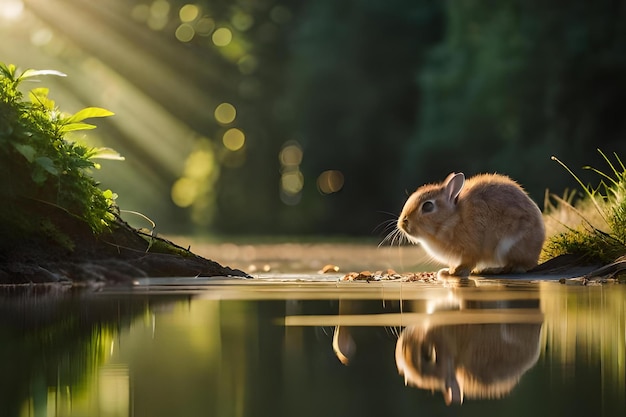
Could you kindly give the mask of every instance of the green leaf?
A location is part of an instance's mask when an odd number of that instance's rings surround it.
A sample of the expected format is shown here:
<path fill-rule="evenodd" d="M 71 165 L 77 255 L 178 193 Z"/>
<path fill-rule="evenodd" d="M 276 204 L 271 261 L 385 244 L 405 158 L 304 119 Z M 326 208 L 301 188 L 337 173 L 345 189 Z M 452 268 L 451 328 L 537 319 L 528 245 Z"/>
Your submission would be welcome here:
<path fill-rule="evenodd" d="M 45 87 L 38 87 L 40 88 L 35 88 L 30 91 L 29 93 L 29 97 L 31 101 L 31 102 L 36 101 L 40 98 L 43 97 L 47 98 L 47 97 L 49 93 L 49 89 Z"/>
<path fill-rule="evenodd" d="M 36 163 L 49 173 L 57 177 L 59 173 L 52 160 L 48 157 L 43 156 L 45 157 L 39 157 L 35 159 L 35 163 Z"/>
<path fill-rule="evenodd" d="M 73 131 L 82 130 L 89 130 L 94 129 L 97 127 L 95 125 L 86 123 L 71 123 L 69 124 L 65 124 L 60 127 L 59 130 L 60 133 L 65 133 Z"/>
<path fill-rule="evenodd" d="M 3 63 L 0 63 L 0 72 L 7 78 L 8 78 L 13 81 L 16 69 L 15 65 L 11 64 L 8 65 L 8 66 Z"/>
<path fill-rule="evenodd" d="M 14 148 L 21 154 L 25 157 L 28 162 L 32 163 L 34 160 L 36 152 L 34 148 L 33 147 L 29 145 L 13 143 Z"/>
<path fill-rule="evenodd" d="M 72 161 L 72 166 L 75 168 L 83 169 L 95 167 L 95 165 L 92 161 L 88 160 L 80 159 L 76 159 Z"/>
<path fill-rule="evenodd" d="M 96 107 L 88 107 L 79 111 L 73 115 L 67 118 L 62 120 L 63 123 L 77 123 L 89 118 L 106 117 L 114 115 L 114 113 L 108 110 L 102 108 Z"/>
<path fill-rule="evenodd" d="M 31 103 L 35 104 L 39 103 L 47 109 L 50 110 L 54 110 L 55 106 L 55 102 L 48 98 L 49 89 L 47 88 L 42 87 L 33 89 L 29 93 L 29 98 Z"/>
<path fill-rule="evenodd" d="M 66 74 L 59 71 L 53 70 L 37 70 L 29 69 L 25 71 L 17 78 L 22 79 L 24 79 L 42 75 L 53 75 L 62 77 L 66 77 L 67 75 Z"/>
<path fill-rule="evenodd" d="M 122 161 L 126 159 L 118 153 L 118 152 L 111 148 L 105 147 L 95 148 L 91 149 L 91 153 L 88 159 L 98 159 L 115 160 Z"/>
<path fill-rule="evenodd" d="M 107 200 L 111 200 L 113 201 L 117 199 L 118 197 L 118 195 L 109 189 L 103 191 L 103 195 Z"/>

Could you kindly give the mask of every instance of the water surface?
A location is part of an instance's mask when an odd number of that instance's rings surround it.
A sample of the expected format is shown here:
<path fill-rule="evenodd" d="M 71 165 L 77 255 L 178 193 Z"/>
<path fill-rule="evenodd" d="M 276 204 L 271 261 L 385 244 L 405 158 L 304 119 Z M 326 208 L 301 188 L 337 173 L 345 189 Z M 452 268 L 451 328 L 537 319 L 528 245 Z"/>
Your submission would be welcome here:
<path fill-rule="evenodd" d="M 301 275 L 269 275 L 257 280 L 159 279 L 137 281 L 133 288 L 117 287 L 94 290 L 67 290 L 57 287 L 4 290 L 0 307 L 1 368 L 0 416 L 415 416 L 465 415 L 470 416 L 626 416 L 626 285 L 583 287 L 544 282 L 476 280 L 457 286 L 392 282 L 340 282 L 333 276 L 321 280 Z"/>

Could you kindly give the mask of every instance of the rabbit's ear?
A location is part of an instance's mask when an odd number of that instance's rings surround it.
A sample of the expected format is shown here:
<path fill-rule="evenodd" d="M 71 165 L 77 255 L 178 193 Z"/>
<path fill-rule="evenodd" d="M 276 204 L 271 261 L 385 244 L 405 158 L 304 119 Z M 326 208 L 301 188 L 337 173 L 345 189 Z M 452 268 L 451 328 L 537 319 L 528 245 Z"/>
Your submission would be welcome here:
<path fill-rule="evenodd" d="M 445 179 L 445 189 L 446 195 L 450 201 L 455 203 L 458 196 L 464 185 L 465 177 L 463 173 L 452 173 Z"/>

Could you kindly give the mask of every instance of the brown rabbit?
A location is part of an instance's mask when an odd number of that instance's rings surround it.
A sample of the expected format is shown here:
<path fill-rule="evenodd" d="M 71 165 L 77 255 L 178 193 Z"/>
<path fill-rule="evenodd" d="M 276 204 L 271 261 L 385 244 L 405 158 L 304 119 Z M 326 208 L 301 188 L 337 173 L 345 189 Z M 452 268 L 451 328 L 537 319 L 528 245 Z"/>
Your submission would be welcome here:
<path fill-rule="evenodd" d="M 417 189 L 406 202 L 396 225 L 412 243 L 420 243 L 435 260 L 448 265 L 449 269 L 442 269 L 438 275 L 468 276 L 471 272 L 479 274 L 518 273 L 525 272 L 536 266 L 545 237 L 545 229 L 540 209 L 517 183 L 508 177 L 497 174 L 482 174 L 466 179 L 463 173 L 452 173 L 441 184 L 428 184 Z"/>

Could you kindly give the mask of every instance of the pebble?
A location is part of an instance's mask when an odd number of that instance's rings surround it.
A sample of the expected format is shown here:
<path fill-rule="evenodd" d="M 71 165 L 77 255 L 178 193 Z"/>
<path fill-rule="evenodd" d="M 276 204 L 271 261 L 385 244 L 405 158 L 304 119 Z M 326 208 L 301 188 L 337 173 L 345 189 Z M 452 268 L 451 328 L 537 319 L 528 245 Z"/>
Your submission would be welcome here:
<path fill-rule="evenodd" d="M 334 273 L 339 271 L 340 269 L 337 265 L 329 264 L 328 264 L 318 271 L 318 273 L 323 274 L 330 273 Z"/>
<path fill-rule="evenodd" d="M 395 280 L 400 280 L 404 282 L 413 282 L 417 281 L 422 282 L 437 282 L 437 272 L 429 272 L 407 273 L 401 274 L 392 269 L 388 269 L 385 271 L 380 270 L 373 273 L 369 271 L 354 272 L 350 272 L 345 275 L 342 280 L 349 281 L 361 280 L 368 281 Z"/>

